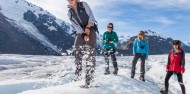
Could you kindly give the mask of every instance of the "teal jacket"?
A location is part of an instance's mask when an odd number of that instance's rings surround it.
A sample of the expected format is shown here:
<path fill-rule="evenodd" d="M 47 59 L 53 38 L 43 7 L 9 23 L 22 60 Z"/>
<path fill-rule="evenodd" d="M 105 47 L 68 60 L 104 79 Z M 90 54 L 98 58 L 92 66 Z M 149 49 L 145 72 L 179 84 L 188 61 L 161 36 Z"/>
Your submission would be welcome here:
<path fill-rule="evenodd" d="M 111 32 L 106 31 L 103 35 L 103 39 L 102 40 L 103 44 L 103 48 L 106 49 L 111 50 L 109 49 L 115 48 L 115 44 L 113 44 L 118 42 L 118 37 L 116 33 L 116 32 L 113 31 Z M 105 41 L 107 40 L 109 39 L 111 41 L 108 43 Z"/>
<path fill-rule="evenodd" d="M 138 39 L 135 39 L 133 46 L 133 54 L 140 53 L 141 54 L 145 54 L 147 59 L 148 59 L 148 53 L 149 48 L 148 44 L 149 46 L 148 40 L 144 41 L 142 40 L 138 41 Z"/>

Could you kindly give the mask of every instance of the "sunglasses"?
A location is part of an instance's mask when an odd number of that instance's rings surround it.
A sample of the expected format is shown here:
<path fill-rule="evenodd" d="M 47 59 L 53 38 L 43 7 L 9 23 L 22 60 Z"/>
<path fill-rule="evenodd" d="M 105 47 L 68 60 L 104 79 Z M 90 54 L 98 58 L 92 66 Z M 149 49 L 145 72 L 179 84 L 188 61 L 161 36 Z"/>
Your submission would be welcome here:
<path fill-rule="evenodd" d="M 108 28 L 114 28 L 109 26 L 108 26 Z"/>
<path fill-rule="evenodd" d="M 144 34 L 140 34 L 138 35 L 142 35 Z"/>
<path fill-rule="evenodd" d="M 73 0 L 66 0 L 69 1 L 75 1 Z"/>
<path fill-rule="evenodd" d="M 175 45 L 179 45 L 176 43 L 172 44 Z"/>

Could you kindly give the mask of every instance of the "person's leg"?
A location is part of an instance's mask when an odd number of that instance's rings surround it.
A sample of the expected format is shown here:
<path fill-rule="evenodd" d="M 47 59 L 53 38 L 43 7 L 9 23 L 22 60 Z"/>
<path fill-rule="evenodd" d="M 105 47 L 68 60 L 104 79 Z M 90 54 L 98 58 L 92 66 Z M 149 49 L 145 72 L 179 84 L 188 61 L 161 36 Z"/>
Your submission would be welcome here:
<path fill-rule="evenodd" d="M 140 57 L 141 61 L 140 74 L 140 80 L 145 81 L 144 77 L 145 75 L 145 60 L 146 58 L 145 54 L 141 54 Z"/>
<path fill-rule="evenodd" d="M 89 54 L 88 55 L 87 59 L 86 60 L 86 85 L 90 85 L 90 83 L 93 79 L 94 78 L 95 64 L 96 59 L 95 58 L 95 54 L 94 56 L 95 52 L 95 49 L 91 49 Z"/>
<path fill-rule="evenodd" d="M 140 54 L 135 54 L 132 61 L 131 74 L 131 78 L 134 78 L 135 75 L 136 65 L 137 62 L 140 57 Z"/>
<path fill-rule="evenodd" d="M 185 86 L 183 82 L 183 77 L 181 73 L 177 73 L 178 81 L 180 85 L 182 92 L 182 94 L 186 94 Z"/>
<path fill-rule="evenodd" d="M 82 66 L 82 54 L 81 49 L 77 49 L 75 52 L 75 63 L 76 67 L 75 74 L 77 76 L 81 76 Z"/>
<path fill-rule="evenodd" d="M 165 91 L 168 92 L 169 85 L 169 81 L 170 77 L 174 74 L 172 73 L 174 72 L 168 71 L 165 78 Z"/>
<path fill-rule="evenodd" d="M 79 80 L 80 79 L 79 76 L 81 76 L 82 66 L 82 59 L 83 53 L 82 52 L 84 43 L 85 43 L 81 36 L 81 34 L 78 34 L 76 37 L 74 44 L 74 48 L 75 62 L 76 68 L 75 73 L 76 77 L 75 80 Z"/>
<path fill-rule="evenodd" d="M 173 75 L 173 72 L 169 71 L 167 71 L 165 78 L 165 88 L 163 88 L 160 92 L 163 94 L 168 94 L 169 82 L 170 77 Z"/>
<path fill-rule="evenodd" d="M 105 74 L 104 72 L 105 75 L 110 74 L 109 67 L 109 55 L 108 51 L 110 50 L 104 50 L 104 54 L 105 62 Z"/>
<path fill-rule="evenodd" d="M 91 31 L 90 34 L 90 38 L 89 45 L 86 47 L 86 51 L 88 56 L 86 60 L 86 77 L 85 84 L 87 85 L 91 85 L 89 84 L 93 81 L 95 69 L 95 65 L 96 59 L 95 60 L 96 52 L 96 32 L 95 31 Z"/>
<path fill-rule="evenodd" d="M 118 71 L 118 68 L 117 61 L 115 53 L 115 49 L 112 49 L 111 56 L 112 63 L 114 68 L 114 70 L 113 74 L 117 75 Z"/>

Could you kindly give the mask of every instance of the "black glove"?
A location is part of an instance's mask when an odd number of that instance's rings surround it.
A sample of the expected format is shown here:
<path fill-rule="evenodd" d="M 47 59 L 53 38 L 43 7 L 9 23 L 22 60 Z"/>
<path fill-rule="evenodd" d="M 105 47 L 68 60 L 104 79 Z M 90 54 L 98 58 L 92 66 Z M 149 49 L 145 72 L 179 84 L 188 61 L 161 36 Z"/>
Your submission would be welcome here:
<path fill-rule="evenodd" d="M 111 40 L 110 39 L 106 39 L 106 43 L 110 43 Z"/>
<path fill-rule="evenodd" d="M 81 37 L 82 37 L 83 40 L 86 35 L 87 37 L 87 34 L 86 33 L 82 33 Z"/>

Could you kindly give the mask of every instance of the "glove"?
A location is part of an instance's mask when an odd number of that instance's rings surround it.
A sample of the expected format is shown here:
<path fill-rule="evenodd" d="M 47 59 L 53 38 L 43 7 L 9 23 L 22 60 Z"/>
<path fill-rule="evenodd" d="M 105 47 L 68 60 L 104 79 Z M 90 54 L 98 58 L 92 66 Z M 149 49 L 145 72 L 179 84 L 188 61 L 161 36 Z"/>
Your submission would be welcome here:
<path fill-rule="evenodd" d="M 185 71 L 185 68 L 182 67 L 181 70 L 182 75 Z"/>
<path fill-rule="evenodd" d="M 86 33 L 82 33 L 81 37 L 82 37 L 83 40 L 86 35 L 87 37 L 87 34 Z"/>
<path fill-rule="evenodd" d="M 166 70 L 170 70 L 170 69 L 169 65 L 166 65 Z"/>
<path fill-rule="evenodd" d="M 106 39 L 106 43 L 110 43 L 110 39 Z"/>

